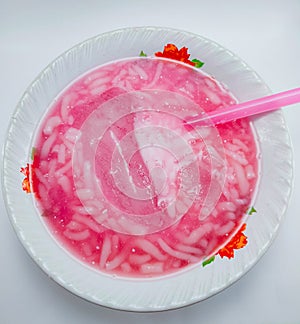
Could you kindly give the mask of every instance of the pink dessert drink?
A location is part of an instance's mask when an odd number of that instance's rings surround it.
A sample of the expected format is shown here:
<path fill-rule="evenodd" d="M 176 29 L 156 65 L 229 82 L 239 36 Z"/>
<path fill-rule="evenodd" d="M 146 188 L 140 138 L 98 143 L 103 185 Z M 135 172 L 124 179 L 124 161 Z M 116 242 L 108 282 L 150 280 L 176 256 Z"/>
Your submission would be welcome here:
<path fill-rule="evenodd" d="M 79 78 L 57 98 L 42 120 L 35 138 L 33 168 L 35 176 L 33 186 L 37 206 L 47 226 L 59 244 L 67 250 L 78 260 L 104 273 L 130 277 L 149 277 L 166 275 L 198 264 L 216 253 L 236 232 L 244 221 L 246 212 L 252 201 L 258 178 L 257 148 L 250 122 L 244 119 L 216 126 L 188 127 L 184 122 L 186 117 L 209 112 L 235 103 L 234 97 L 214 79 L 202 72 L 175 61 L 153 58 L 133 58 L 104 65 Z"/>

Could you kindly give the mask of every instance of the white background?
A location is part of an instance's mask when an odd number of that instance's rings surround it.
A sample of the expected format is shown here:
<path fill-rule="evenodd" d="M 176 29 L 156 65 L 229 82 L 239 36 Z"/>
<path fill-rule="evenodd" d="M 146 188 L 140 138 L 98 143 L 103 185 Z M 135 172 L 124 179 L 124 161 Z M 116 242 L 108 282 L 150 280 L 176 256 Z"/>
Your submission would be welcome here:
<path fill-rule="evenodd" d="M 0 138 L 2 147 L 10 117 L 18 101 L 28 85 L 46 65 L 65 50 L 82 41 L 97 34 L 122 27 L 150 25 L 179 28 L 205 36 L 232 50 L 258 72 L 274 92 L 300 86 L 300 0 L 249 0 L 242 1 L 192 0 L 186 1 L 152 0 L 116 1 L 36 0 L 0 0 L 0 95 L 1 117 Z M 287 213 L 275 242 L 256 266 L 238 282 L 218 295 L 200 303 L 179 310 L 150 314 L 136 314 L 110 310 L 87 302 L 71 294 L 49 279 L 28 256 L 18 240 L 9 222 L 2 199 L 0 199 L 0 324 L 39 323 L 152 323 L 187 323 L 224 324 L 228 323 L 259 324 L 300 324 L 300 233 L 300 174 L 299 170 L 300 154 L 300 104 L 284 110 L 294 148 L 295 170 L 295 186 Z"/>

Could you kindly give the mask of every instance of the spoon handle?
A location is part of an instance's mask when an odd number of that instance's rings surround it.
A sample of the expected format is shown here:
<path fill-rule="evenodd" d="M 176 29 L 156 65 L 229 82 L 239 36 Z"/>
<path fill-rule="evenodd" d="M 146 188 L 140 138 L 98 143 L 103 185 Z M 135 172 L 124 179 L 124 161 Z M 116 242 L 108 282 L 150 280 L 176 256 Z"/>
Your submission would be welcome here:
<path fill-rule="evenodd" d="M 296 88 L 294 89 L 256 99 L 249 101 L 237 104 L 217 110 L 211 113 L 206 114 L 203 116 L 199 116 L 188 118 L 186 121 L 187 124 L 194 125 L 211 124 L 216 124 L 228 122 L 233 120 L 258 114 L 279 109 L 282 107 L 300 102 L 300 88 Z"/>

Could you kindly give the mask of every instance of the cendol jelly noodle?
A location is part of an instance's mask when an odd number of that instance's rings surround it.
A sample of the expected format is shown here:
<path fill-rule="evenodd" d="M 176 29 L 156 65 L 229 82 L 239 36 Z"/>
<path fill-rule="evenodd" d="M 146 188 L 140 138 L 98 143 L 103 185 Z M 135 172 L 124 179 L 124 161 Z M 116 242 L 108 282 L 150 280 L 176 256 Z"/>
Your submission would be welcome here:
<path fill-rule="evenodd" d="M 64 91 L 54 102 L 43 118 L 35 135 L 33 160 L 31 166 L 31 187 L 37 207 L 46 225 L 59 243 L 80 261 L 104 273 L 130 277 L 159 276 L 175 272 L 196 264 L 200 265 L 216 254 L 226 255 L 226 247 L 234 237 L 237 248 L 245 244 L 246 238 L 242 232 L 246 212 L 251 204 L 258 177 L 257 150 L 254 136 L 249 121 L 244 119 L 216 126 L 189 127 L 184 123 L 185 117 L 212 111 L 235 103 L 234 97 L 215 80 L 201 71 L 186 64 L 163 58 L 153 57 L 139 57 L 117 61 L 101 66 L 78 79 Z M 228 247 L 229 258 L 234 254 Z"/>

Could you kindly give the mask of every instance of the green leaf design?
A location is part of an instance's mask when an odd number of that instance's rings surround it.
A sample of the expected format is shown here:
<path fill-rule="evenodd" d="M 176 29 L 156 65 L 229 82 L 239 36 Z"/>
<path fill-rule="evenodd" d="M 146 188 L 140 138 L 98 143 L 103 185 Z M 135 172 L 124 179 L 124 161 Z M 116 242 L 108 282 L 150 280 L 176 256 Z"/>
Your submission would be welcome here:
<path fill-rule="evenodd" d="M 147 54 L 145 53 L 144 52 L 142 49 L 139 55 L 141 57 L 147 57 Z"/>
<path fill-rule="evenodd" d="M 204 64 L 204 62 L 201 62 L 201 61 L 197 59 L 194 59 L 191 61 L 195 63 L 195 67 L 197 68 L 201 68 Z"/>
<path fill-rule="evenodd" d="M 212 257 L 206 260 L 202 263 L 203 268 L 204 267 L 209 264 L 213 262 L 215 260 L 215 256 L 212 256 Z"/>
<path fill-rule="evenodd" d="M 252 214 L 257 212 L 255 208 L 253 206 L 248 210 L 247 214 L 249 215 L 253 215 Z"/>
<path fill-rule="evenodd" d="M 34 160 L 34 157 L 36 152 L 36 148 L 34 147 L 32 147 L 31 154 L 31 160 Z"/>

